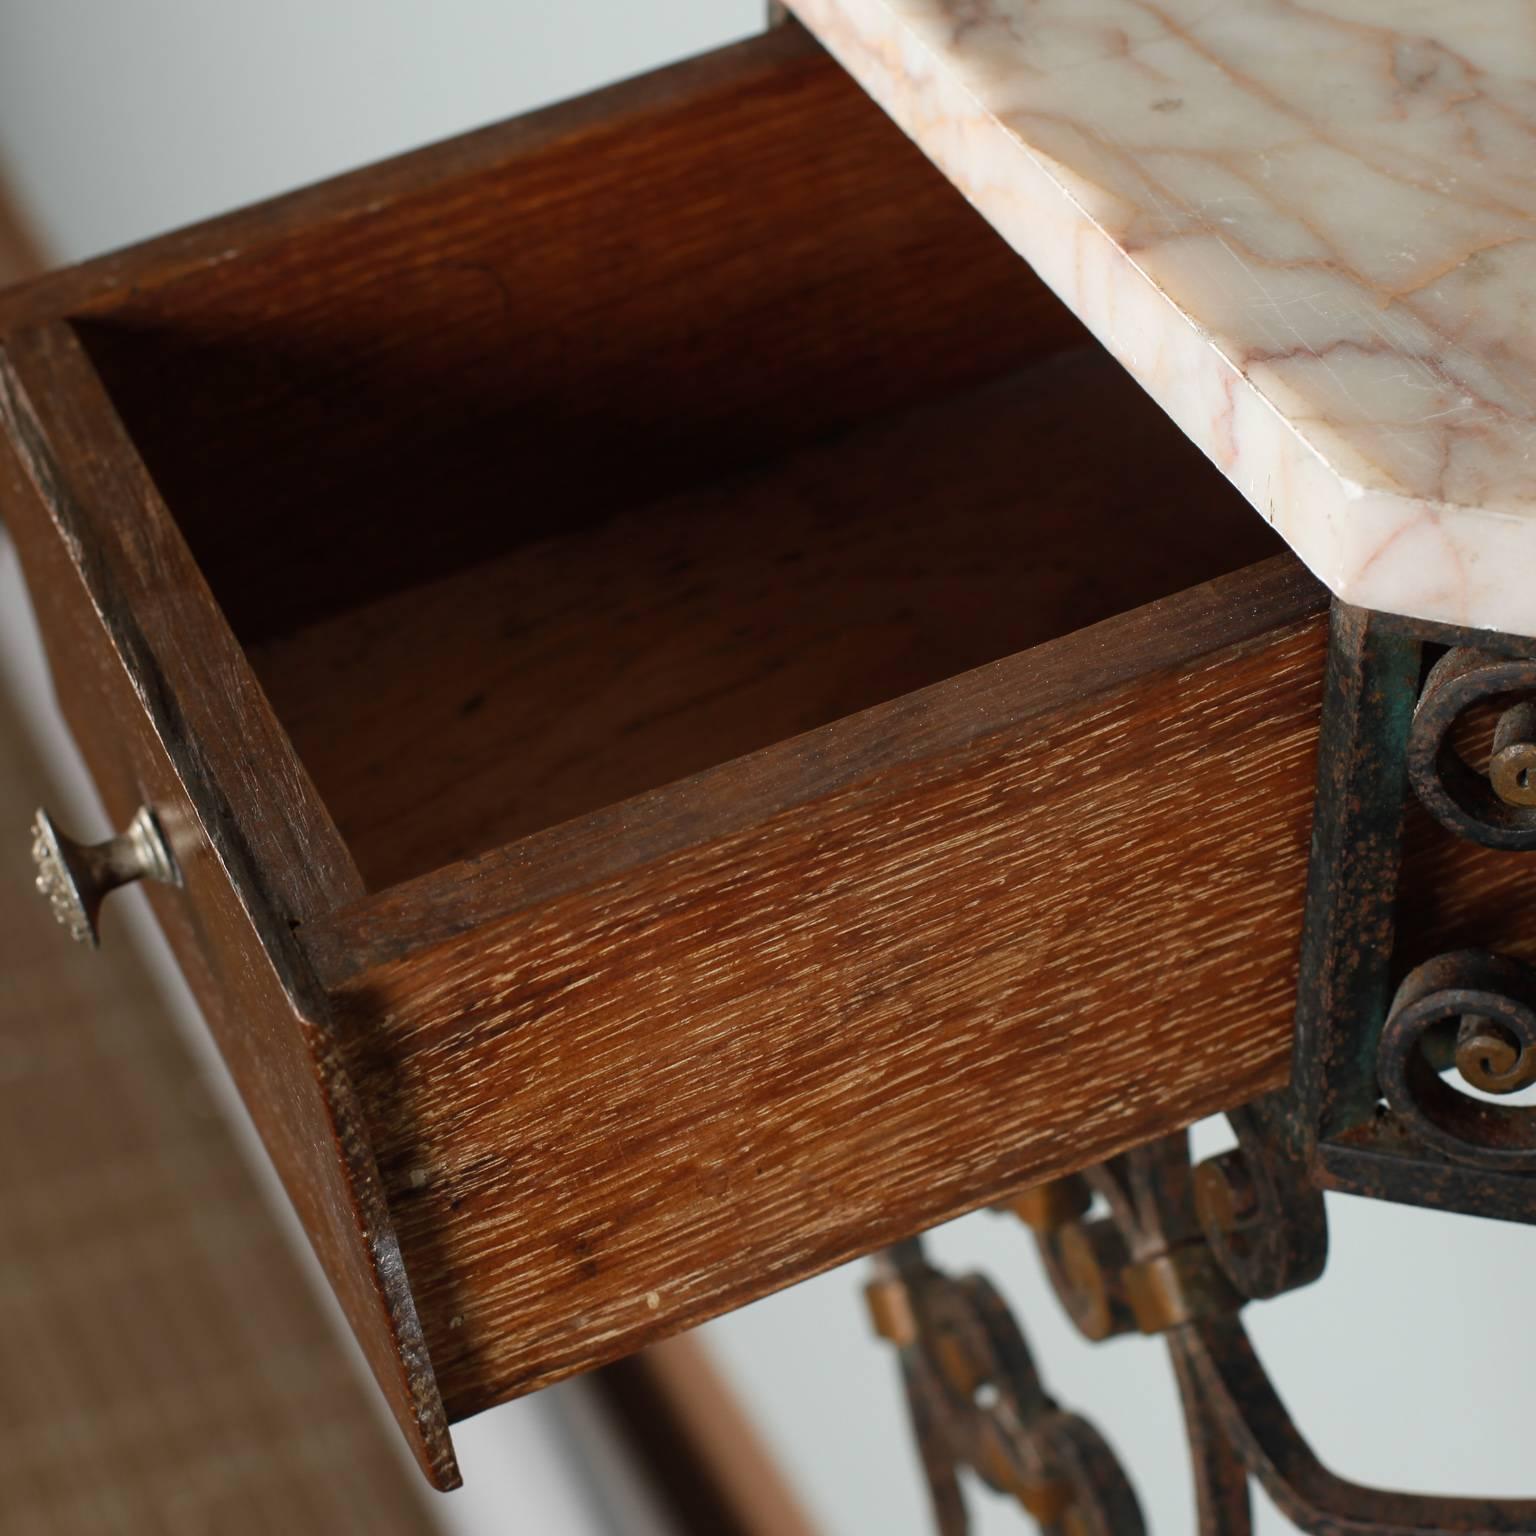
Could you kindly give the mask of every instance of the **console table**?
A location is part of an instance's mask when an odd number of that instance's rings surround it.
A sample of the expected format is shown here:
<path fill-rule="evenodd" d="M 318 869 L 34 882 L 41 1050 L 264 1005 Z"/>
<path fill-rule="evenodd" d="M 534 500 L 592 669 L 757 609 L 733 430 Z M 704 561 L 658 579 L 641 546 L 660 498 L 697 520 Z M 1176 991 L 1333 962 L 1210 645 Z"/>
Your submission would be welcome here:
<path fill-rule="evenodd" d="M 448 1424 L 877 1248 L 876 1320 L 902 1351 L 946 1531 L 963 1529 L 953 1466 L 978 1465 L 1053 1528 L 1130 1529 L 1100 1442 L 1033 1389 L 992 1303 L 928 1266 L 915 1234 L 968 1208 L 1011 1201 L 1034 1226 L 1085 1328 L 1167 1332 L 1184 1374 L 1213 1530 L 1239 1530 L 1250 1471 L 1314 1530 L 1536 1529 L 1529 1506 L 1436 1506 L 1317 1481 L 1246 1354 L 1237 1308 L 1315 1277 L 1322 1265 L 1321 1185 L 1525 1219 L 1536 1143 L 1521 1110 L 1487 1100 L 1536 1074 L 1529 847 L 1536 846 L 1536 503 L 1530 228 L 1536 201 L 1536 26 L 1517 2 L 1414 8 L 1410 29 L 1364 0 L 796 0 L 804 23 L 50 277 L 0 296 L 0 509 L 18 541 L 66 713 L 119 833 L 92 845 L 38 818 L 40 881 L 68 926 L 93 943 L 105 894 L 141 878 L 396 1417 L 436 1486 L 457 1481 Z M 1179 1150 L 1184 1126 L 1232 1110 L 1242 1150 L 1196 1172 Z"/>

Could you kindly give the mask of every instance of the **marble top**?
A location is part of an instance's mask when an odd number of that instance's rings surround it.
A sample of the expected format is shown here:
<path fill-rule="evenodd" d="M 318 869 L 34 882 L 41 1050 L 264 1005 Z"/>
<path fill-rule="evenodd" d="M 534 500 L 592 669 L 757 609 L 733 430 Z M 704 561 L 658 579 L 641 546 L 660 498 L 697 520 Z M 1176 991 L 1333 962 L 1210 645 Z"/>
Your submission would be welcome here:
<path fill-rule="evenodd" d="M 1536 0 L 791 0 L 796 12 L 1339 596 L 1366 607 L 1530 635 L 1536 622 Z"/>

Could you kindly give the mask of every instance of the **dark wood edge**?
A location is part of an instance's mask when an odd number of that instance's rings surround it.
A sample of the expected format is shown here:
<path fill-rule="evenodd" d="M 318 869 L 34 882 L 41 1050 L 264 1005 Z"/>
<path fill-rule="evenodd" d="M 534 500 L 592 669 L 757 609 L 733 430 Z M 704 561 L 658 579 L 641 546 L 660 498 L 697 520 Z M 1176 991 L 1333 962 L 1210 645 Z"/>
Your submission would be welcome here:
<path fill-rule="evenodd" d="M 130 294 L 136 298 L 199 272 L 215 281 L 219 267 L 249 259 L 253 251 L 300 231 L 312 236 L 326 225 L 386 213 L 392 206 L 451 181 L 467 179 L 513 159 L 595 132 L 610 133 L 626 119 L 681 110 L 692 97 L 746 90 L 800 62 L 827 59 L 818 42 L 795 23 L 530 113 L 400 155 L 27 282 L 0 293 L 0 334 L 51 319 L 103 313 Z"/>
<path fill-rule="evenodd" d="M 940 755 L 1167 670 L 1186 670 L 1203 655 L 1231 655 L 1233 646 L 1268 643 L 1276 629 L 1324 610 L 1328 593 L 1292 555 L 1284 554 L 855 715 L 729 763 L 361 899 L 322 918 L 299 936 L 324 984 L 334 988 L 366 970 L 430 948 L 475 928 L 741 829 L 894 768 Z"/>
<path fill-rule="evenodd" d="M 268 948 L 279 965 L 288 956 L 286 989 L 300 996 L 306 971 L 289 929 L 361 896 L 365 888 L 347 847 L 266 700 L 258 681 L 137 454 L 71 324 L 61 320 L 7 337 L 0 345 L 3 378 L 0 417 L 50 511 L 158 735 L 166 747 L 254 924 L 270 930 Z M 189 643 L 201 659 L 215 660 L 224 688 L 200 688 L 185 659 Z"/>
<path fill-rule="evenodd" d="M 594 1373 L 590 1379 L 600 1401 L 635 1454 L 679 1530 L 693 1536 L 814 1536 L 815 1528 L 796 1497 L 795 1490 L 708 1347 L 697 1335 L 684 1334 L 637 1352 Z"/>
<path fill-rule="evenodd" d="M 69 324 L 58 322 L 9 336 L 0 350 L 0 422 L 31 484 L 47 510 L 207 842 L 300 1026 L 334 1141 L 322 1154 L 336 1157 L 352 1201 L 357 1261 L 369 1271 L 400 1376 L 390 1397 L 410 1401 L 413 1421 L 402 1423 L 430 1478 L 439 1487 L 457 1486 L 459 1479 L 444 1412 L 364 1120 L 328 1023 L 328 1005 L 293 934 L 303 920 L 363 889 L 354 864 L 285 738 Z M 217 657 L 219 676 L 238 680 L 233 688 L 207 688 L 190 674 L 182 645 L 188 629 Z M 258 831 L 267 853 L 257 856 Z"/>
<path fill-rule="evenodd" d="M 28 222 L 23 216 L 10 186 L 0 180 L 0 284 L 18 283 L 31 278 L 45 267 L 40 247 Z"/>

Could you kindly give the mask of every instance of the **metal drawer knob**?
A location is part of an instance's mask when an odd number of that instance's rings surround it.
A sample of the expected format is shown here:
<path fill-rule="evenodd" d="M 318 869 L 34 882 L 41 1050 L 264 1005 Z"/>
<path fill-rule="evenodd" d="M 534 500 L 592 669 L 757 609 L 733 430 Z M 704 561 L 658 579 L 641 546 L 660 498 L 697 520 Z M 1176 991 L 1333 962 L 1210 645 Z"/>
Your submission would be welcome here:
<path fill-rule="evenodd" d="M 99 947 L 98 916 L 104 896 L 120 887 L 146 878 L 180 887 L 181 874 L 155 813 L 148 806 L 140 808 L 124 834 L 94 845 L 82 845 L 61 832 L 45 809 L 37 810 L 32 829 L 32 853 L 37 869 L 36 888 L 49 902 L 55 917 L 77 941 Z"/>

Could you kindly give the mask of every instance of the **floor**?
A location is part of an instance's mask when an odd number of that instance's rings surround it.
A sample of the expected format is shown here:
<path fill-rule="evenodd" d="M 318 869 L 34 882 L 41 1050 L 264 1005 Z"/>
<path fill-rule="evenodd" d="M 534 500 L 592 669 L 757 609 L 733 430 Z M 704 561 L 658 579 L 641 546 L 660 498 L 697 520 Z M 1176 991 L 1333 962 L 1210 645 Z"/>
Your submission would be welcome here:
<path fill-rule="evenodd" d="M 195 1533 L 425 1533 L 434 1529 L 417 1486 L 290 1250 L 202 1077 L 123 935 L 98 954 L 75 950 L 32 891 L 26 825 L 48 789 L 11 699 L 0 696 L 0 1036 L 0 1327 L 6 1368 L 0 1372 L 0 1529 L 32 1533 Z"/>

